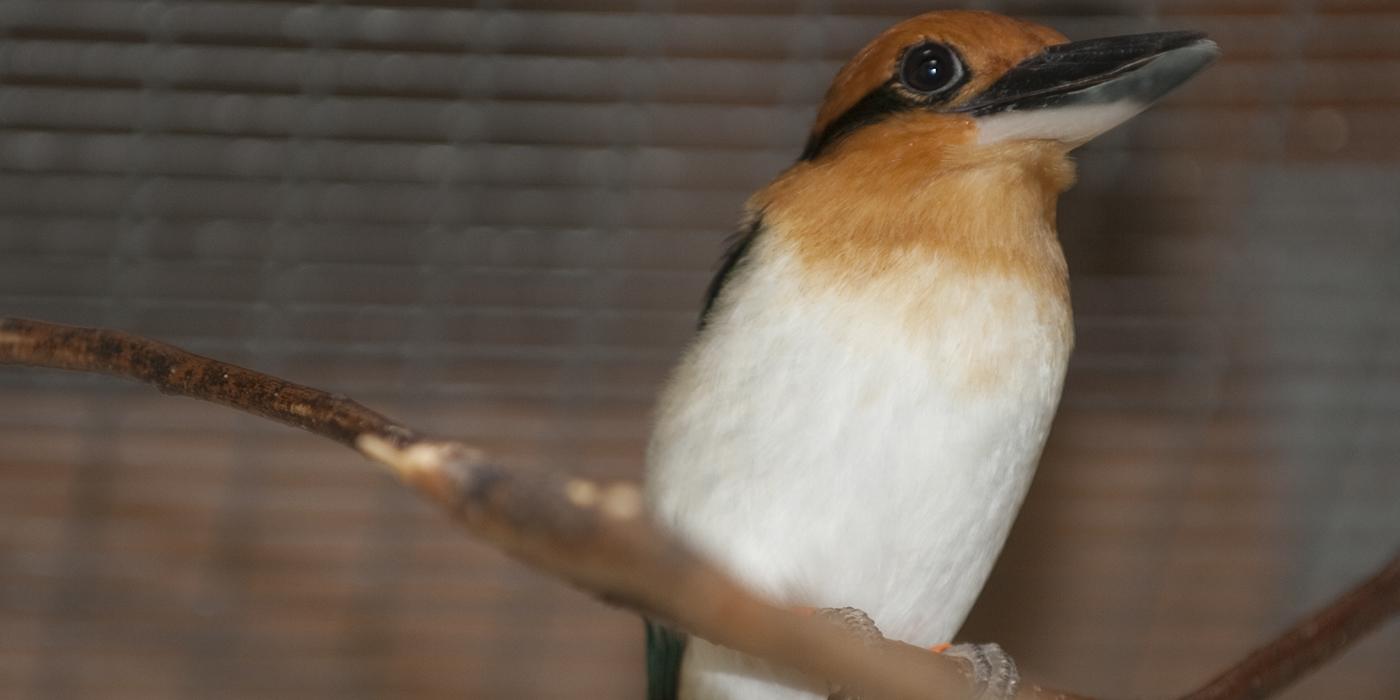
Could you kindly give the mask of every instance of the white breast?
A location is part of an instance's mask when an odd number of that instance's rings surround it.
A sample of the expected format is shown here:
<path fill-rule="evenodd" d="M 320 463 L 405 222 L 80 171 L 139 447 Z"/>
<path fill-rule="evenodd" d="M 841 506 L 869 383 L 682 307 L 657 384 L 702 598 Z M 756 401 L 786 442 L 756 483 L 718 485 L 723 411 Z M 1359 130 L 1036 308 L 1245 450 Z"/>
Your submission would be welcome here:
<path fill-rule="evenodd" d="M 1030 481 L 1058 401 L 1069 350 L 1069 311 L 1061 301 L 1044 299 L 1016 279 L 969 276 L 928 259 L 871 283 L 834 289 L 811 281 L 778 242 L 762 239 L 671 380 L 661 402 L 649 455 L 648 496 L 660 519 L 737 577 L 783 604 L 823 607 L 853 606 L 868 612 L 887 636 L 923 645 L 949 641 L 963 621 L 996 558 Z M 682 688 L 685 697 L 797 697 L 735 655 L 699 643 L 687 655 Z"/>

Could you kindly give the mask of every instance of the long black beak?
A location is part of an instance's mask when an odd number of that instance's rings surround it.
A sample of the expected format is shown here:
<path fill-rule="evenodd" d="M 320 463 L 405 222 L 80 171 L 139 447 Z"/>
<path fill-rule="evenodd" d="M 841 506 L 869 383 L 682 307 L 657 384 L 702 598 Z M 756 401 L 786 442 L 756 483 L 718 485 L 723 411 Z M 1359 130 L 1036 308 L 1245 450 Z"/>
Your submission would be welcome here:
<path fill-rule="evenodd" d="M 1133 101 L 1144 107 L 1183 83 L 1216 59 L 1220 53 L 1218 47 L 1199 32 L 1178 31 L 1103 38 L 1054 45 L 1016 65 L 995 83 L 956 110 L 982 116 L 1006 111 Z"/>
<path fill-rule="evenodd" d="M 1004 76 L 955 111 L 971 114 L 978 127 L 978 142 L 983 143 L 1030 139 L 1054 140 L 1075 148 L 1134 116 L 1213 62 L 1219 55 L 1218 46 L 1197 32 L 1169 32 L 1094 39 L 1051 46 L 1013 67 Z"/>

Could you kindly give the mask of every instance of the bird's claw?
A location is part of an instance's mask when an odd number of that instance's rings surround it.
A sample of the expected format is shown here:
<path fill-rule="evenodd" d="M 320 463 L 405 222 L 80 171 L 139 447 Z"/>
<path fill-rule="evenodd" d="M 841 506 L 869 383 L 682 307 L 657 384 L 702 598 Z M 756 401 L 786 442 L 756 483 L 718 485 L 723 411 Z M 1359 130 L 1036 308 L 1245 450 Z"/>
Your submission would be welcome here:
<path fill-rule="evenodd" d="M 973 690 L 969 700 L 1014 700 L 1019 684 L 1019 674 L 1015 663 L 998 644 L 965 644 L 939 645 L 934 650 L 945 655 L 965 660 L 971 665 Z M 842 627 L 868 644 L 878 643 L 884 637 L 871 618 L 860 609 L 842 608 L 803 609 L 806 614 L 814 614 Z M 859 700 L 860 695 L 852 689 L 833 684 L 829 688 L 828 700 Z"/>
<path fill-rule="evenodd" d="M 967 660 L 972 666 L 974 691 L 970 697 L 974 700 L 1012 700 L 1016 695 L 1020 680 L 1016 664 L 1000 646 L 994 643 L 987 644 L 957 644 L 944 651 L 945 655 Z"/>
<path fill-rule="evenodd" d="M 867 645 L 877 643 L 883 639 L 883 635 L 868 614 L 856 608 L 847 607 L 843 608 L 824 608 L 812 610 L 813 614 L 837 625 L 854 635 Z M 832 682 L 829 686 L 828 700 L 861 700 L 861 696 L 853 689 Z"/>

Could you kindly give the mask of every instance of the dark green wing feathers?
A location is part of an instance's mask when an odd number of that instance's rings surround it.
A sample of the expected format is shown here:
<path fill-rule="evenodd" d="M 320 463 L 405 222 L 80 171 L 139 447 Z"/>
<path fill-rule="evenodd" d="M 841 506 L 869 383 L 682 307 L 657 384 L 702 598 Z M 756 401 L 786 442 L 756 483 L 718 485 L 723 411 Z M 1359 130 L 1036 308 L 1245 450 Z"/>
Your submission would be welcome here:
<path fill-rule="evenodd" d="M 646 646 L 647 700 L 677 700 L 682 660 L 686 646 L 686 636 L 682 633 L 646 619 Z M 742 264 L 750 250 L 751 245 L 763 229 L 761 214 L 731 238 L 718 270 L 707 290 L 700 323 L 702 329 L 715 302 L 725 284 Z"/>
<path fill-rule="evenodd" d="M 702 312 L 699 321 L 700 329 L 704 328 L 711 310 L 725 285 L 745 260 L 750 251 L 751 245 L 763 229 L 761 214 L 751 223 L 729 238 L 726 249 L 716 273 L 707 289 Z"/>
<path fill-rule="evenodd" d="M 684 634 L 652 621 L 646 620 L 646 640 L 647 700 L 677 700 L 682 659 L 685 651 L 686 641 Z"/>

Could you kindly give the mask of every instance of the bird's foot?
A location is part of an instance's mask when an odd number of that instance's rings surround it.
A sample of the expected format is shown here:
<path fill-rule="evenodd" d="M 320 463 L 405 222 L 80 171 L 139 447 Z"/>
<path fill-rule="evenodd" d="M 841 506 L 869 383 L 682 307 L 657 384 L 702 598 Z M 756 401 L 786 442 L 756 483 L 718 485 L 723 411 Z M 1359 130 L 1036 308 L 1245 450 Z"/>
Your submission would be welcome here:
<path fill-rule="evenodd" d="M 877 643 L 883 639 L 883 635 L 870 617 L 862 611 L 855 608 L 838 608 L 804 609 L 810 611 L 805 614 L 818 616 L 840 626 L 854 634 L 867 644 Z M 828 700 L 860 700 L 860 695 L 852 689 L 833 682 L 828 689 Z"/>
<path fill-rule="evenodd" d="M 971 669 L 973 692 L 970 700 L 1014 700 L 1020 681 L 1016 664 L 998 644 L 944 644 L 930 647 L 931 651 L 967 661 Z M 883 639 L 883 635 L 870 617 L 858 608 L 793 608 L 799 614 L 821 617 L 842 627 L 861 638 L 866 644 L 877 644 Z M 859 694 L 838 684 L 831 684 L 828 700 L 859 700 Z"/>
<path fill-rule="evenodd" d="M 971 697 L 975 700 L 1011 700 L 1015 697 L 1019 684 L 1019 673 L 1014 662 L 999 645 L 992 643 L 987 644 L 975 644 L 937 645 L 932 651 L 968 661 L 972 668 L 974 692 Z"/>

